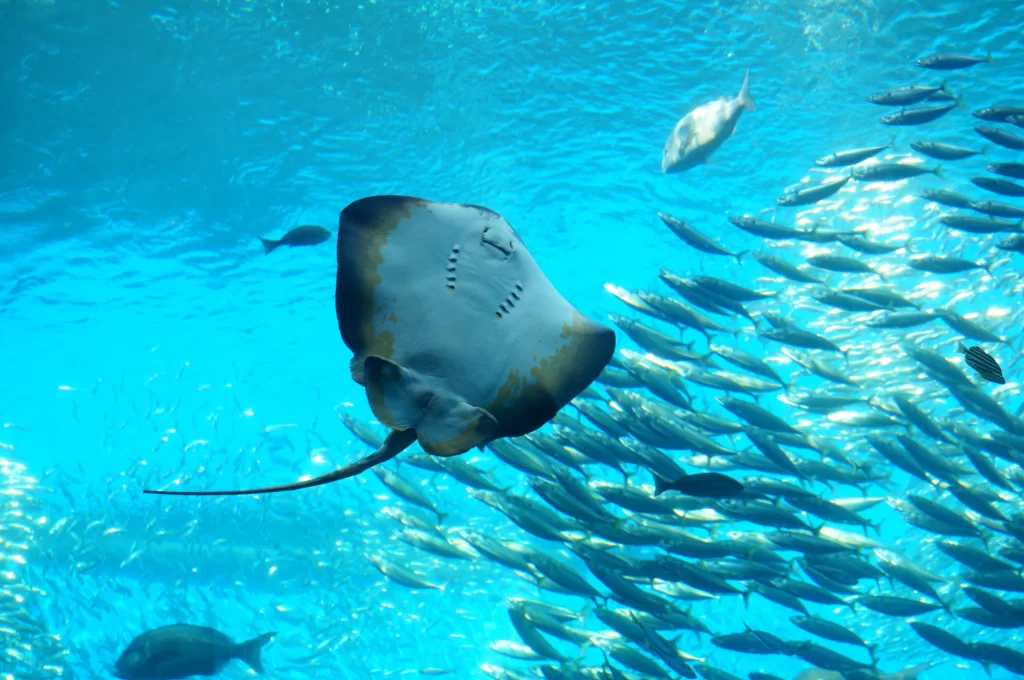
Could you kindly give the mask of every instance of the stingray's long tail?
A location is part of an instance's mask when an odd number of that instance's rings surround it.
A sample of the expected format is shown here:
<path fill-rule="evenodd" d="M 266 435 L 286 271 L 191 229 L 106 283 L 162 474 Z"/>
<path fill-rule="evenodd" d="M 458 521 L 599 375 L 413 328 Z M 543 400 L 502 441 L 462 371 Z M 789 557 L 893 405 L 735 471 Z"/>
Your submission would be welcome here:
<path fill-rule="evenodd" d="M 144 494 L 186 496 L 224 496 L 274 493 L 304 489 L 327 484 L 355 476 L 377 465 L 395 457 L 416 440 L 415 430 L 408 429 L 403 431 L 392 430 L 380 448 L 372 454 L 356 462 L 315 478 L 290 484 L 243 490 L 217 491 L 188 491 L 144 490 Z"/>

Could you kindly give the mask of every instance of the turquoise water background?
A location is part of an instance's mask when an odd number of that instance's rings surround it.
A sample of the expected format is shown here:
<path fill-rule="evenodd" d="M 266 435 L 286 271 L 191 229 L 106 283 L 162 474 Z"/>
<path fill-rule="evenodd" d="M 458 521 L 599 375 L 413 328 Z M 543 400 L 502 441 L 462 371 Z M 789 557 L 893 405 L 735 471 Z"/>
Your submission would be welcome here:
<path fill-rule="evenodd" d="M 385 582 L 362 553 L 402 545 L 389 537 L 395 522 L 379 514 L 387 490 L 371 475 L 311 492 L 264 499 L 176 500 L 141 496 L 142 482 L 191 472 L 191 483 L 212 488 L 283 481 L 328 470 L 365 452 L 335 415 L 338 409 L 370 421 L 362 391 L 351 381 L 333 310 L 334 243 L 264 255 L 258 240 L 306 223 L 336 229 L 339 209 L 363 195 L 397 193 L 488 206 L 510 220 L 556 287 L 583 312 L 598 318 L 625 310 L 602 286 L 655 287 L 659 268 L 716 275 L 753 286 L 765 272 L 753 262 L 709 261 L 674 238 L 655 215 L 658 209 L 686 219 L 733 250 L 757 249 L 757 241 L 729 225 L 725 216 L 768 209 L 784 188 L 806 178 L 814 159 L 842 148 L 888 143 L 894 131 L 876 122 L 887 111 L 864 102 L 871 92 L 945 77 L 970 108 L 1024 102 L 1024 5 L 1013 2 L 360 2 L 129 2 L 0 0 L 0 422 L 0 439 L 37 479 L 51 470 L 47 518 L 79 517 L 81 542 L 40 538 L 64 568 L 24 568 L 41 588 L 40 617 L 66 643 L 77 678 L 99 678 L 141 629 L 182 619 L 217 626 L 239 640 L 270 629 L 280 633 L 263 658 L 275 678 L 385 678 L 433 667 L 453 669 L 457 677 L 482 677 L 480 663 L 503 663 L 486 645 L 498 638 L 516 639 L 500 601 L 536 590 L 491 564 L 434 565 L 445 592 L 413 593 Z M 711 98 L 736 95 L 747 68 L 756 106 L 711 164 L 678 176 L 661 175 L 658 164 L 665 139 L 680 115 Z M 427 488 L 456 524 L 492 528 L 497 517 L 450 479 L 432 479 Z M 875 625 L 885 669 L 942 657 L 901 626 Z M 789 616 L 760 600 L 743 615 L 739 601 L 699 606 L 716 632 L 738 629 L 737 615 L 770 630 Z M 912 61 L 937 50 L 992 55 L 995 63 L 944 76 L 917 70 Z M 792 676 L 804 665 L 784 658 L 752 659 L 715 649 L 711 662 L 736 674 L 759 667 Z M 978 144 L 966 109 L 928 126 L 942 141 Z M 966 172 L 915 181 L 914 188 L 959 185 L 971 174 Z M 679 646 L 700 657 L 715 648 L 687 633 Z M 894 518 L 884 526 L 886 540 L 907 539 L 911 529 Z M 910 238 L 927 213 L 919 200 L 907 207 Z M 981 668 L 947 663 L 946 674 L 982 678 Z M 998 296 L 977 303 L 1012 307 L 1017 303 Z M 753 337 L 739 338 L 745 349 L 763 351 Z M 498 467 L 490 453 L 479 453 L 483 468 Z M 240 665 L 224 672 L 227 679 L 247 675 Z M 895 130 L 903 149 L 915 135 Z"/>

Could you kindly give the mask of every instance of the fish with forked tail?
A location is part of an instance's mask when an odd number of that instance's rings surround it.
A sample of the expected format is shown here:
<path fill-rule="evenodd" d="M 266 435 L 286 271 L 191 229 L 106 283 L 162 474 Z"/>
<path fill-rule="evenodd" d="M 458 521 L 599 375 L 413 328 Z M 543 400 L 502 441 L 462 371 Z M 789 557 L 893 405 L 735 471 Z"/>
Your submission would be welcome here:
<path fill-rule="evenodd" d="M 264 673 L 260 655 L 263 646 L 275 636 L 275 632 L 266 633 L 243 643 L 236 643 L 224 633 L 212 628 L 185 624 L 174 624 L 144 632 L 133 640 L 117 660 L 113 674 L 123 680 L 173 680 L 198 675 L 209 676 L 216 675 L 233 659 L 241 660 L 258 673 Z"/>
<path fill-rule="evenodd" d="M 281 246 L 295 247 L 300 246 L 315 246 L 328 240 L 331 236 L 331 232 L 319 226 L 306 225 L 297 227 L 291 230 L 278 240 L 259 238 L 264 248 L 265 254 L 269 254 Z"/>
<path fill-rule="evenodd" d="M 749 92 L 749 71 L 747 71 L 739 94 L 735 99 L 723 97 L 700 106 L 690 112 L 678 122 L 666 142 L 661 161 L 662 173 L 681 173 L 707 161 L 711 154 L 718 150 L 733 133 L 744 110 L 757 111 L 756 106 Z"/>

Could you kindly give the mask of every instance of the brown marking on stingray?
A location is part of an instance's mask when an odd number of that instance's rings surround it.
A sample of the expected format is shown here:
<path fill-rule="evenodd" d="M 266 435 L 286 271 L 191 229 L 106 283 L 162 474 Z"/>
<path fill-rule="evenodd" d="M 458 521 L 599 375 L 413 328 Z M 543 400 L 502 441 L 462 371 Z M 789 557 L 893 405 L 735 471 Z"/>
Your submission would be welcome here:
<path fill-rule="evenodd" d="M 566 377 L 579 373 L 574 366 L 605 365 L 614 351 L 614 333 L 600 334 L 602 328 L 582 316 L 577 310 L 573 310 L 572 322 L 564 324 L 560 336 L 567 341 L 552 355 L 539 360 L 534 356 L 534 366 L 530 368 L 531 382 L 516 369 L 511 370 L 486 410 L 497 419 L 499 426 L 493 438 L 520 436 L 536 429 L 552 418 L 565 403 L 560 403 L 562 395 L 575 390 L 580 391 L 586 386 L 567 385 Z"/>
<path fill-rule="evenodd" d="M 356 208 L 349 207 L 342 211 L 339 221 L 339 233 L 347 221 L 351 222 L 346 228 L 359 230 L 356 234 L 338 240 L 339 264 L 342 258 L 342 248 L 348 244 L 360 256 L 355 260 L 362 265 L 355 271 L 343 271 L 340 267 L 336 284 L 336 310 L 341 334 L 345 342 L 355 352 L 350 367 L 354 381 L 363 385 L 363 363 L 368 355 L 377 355 L 390 360 L 394 351 L 394 335 L 389 331 L 376 332 L 373 316 L 386 308 L 387 303 L 375 308 L 373 292 L 383 281 L 378 269 L 384 261 L 383 248 L 387 245 L 391 234 L 403 220 L 410 218 L 415 207 L 425 207 L 425 201 L 399 200 L 395 197 L 378 197 L 369 208 L 365 203 Z M 342 318 L 354 320 L 347 331 L 341 322 Z M 387 209 L 378 208 L 383 203 Z M 392 314 L 392 322 L 397 321 Z"/>

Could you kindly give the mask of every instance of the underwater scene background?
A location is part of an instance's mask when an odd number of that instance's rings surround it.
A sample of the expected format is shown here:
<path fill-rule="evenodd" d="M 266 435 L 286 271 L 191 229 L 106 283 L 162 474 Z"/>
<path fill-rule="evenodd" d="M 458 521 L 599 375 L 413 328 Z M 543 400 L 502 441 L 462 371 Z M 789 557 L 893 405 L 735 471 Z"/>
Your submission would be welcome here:
<path fill-rule="evenodd" d="M 1024 106 L 1024 5 L 1016 2 L 360 2 L 0 0 L 0 508 L 0 670 L 13 678 L 106 678 L 128 642 L 145 630 L 177 622 L 215 627 L 240 642 L 276 630 L 262 657 L 268 678 L 498 677 L 677 677 L 652 649 L 652 639 L 613 633 L 595 610 L 625 607 L 570 546 L 616 544 L 576 517 L 559 542 L 524 531 L 449 473 L 398 460 L 384 465 L 418 488 L 440 516 L 416 507 L 372 473 L 312 490 L 270 496 L 172 499 L 141 494 L 144 487 L 242 488 L 319 475 L 371 452 L 341 416 L 383 435 L 350 371 L 334 312 L 335 242 L 265 252 L 259 241 L 311 223 L 336 232 L 340 209 L 366 195 L 399 194 L 489 207 L 514 226 L 553 285 L 585 315 L 612 325 L 609 314 L 634 319 L 692 346 L 706 363 L 656 355 L 617 328 L 620 372 L 636 385 L 610 387 L 651 400 L 632 407 L 705 438 L 660 447 L 690 474 L 710 466 L 739 480 L 770 477 L 791 487 L 749 502 L 793 519 L 757 523 L 727 503 L 664 492 L 677 511 L 657 516 L 601 499 L 616 528 L 646 526 L 648 541 L 615 549 L 637 587 L 670 601 L 706 632 L 651 619 L 701 677 L 902 678 L 1009 678 L 1024 673 L 1020 644 L 1024 434 L 1020 383 L 1022 255 L 997 245 L 1013 235 L 952 229 L 938 220 L 943 214 L 973 214 L 919 196 L 939 188 L 1019 207 L 1024 201 L 971 184 L 993 163 L 1024 163 L 1024 152 L 981 138 L 979 125 L 1024 136 L 1020 127 L 971 115 L 987 106 Z M 753 592 L 784 580 L 810 582 L 801 553 L 765 541 L 771 532 L 810 534 L 821 526 L 844 554 L 881 571 L 803 598 L 807 610 L 857 633 L 873 651 L 816 637 L 790 622 L 796 612 Z M 630 308 L 610 292 L 647 290 L 683 300 L 658 277 L 663 269 L 682 277 L 712 276 L 773 296 L 712 317 L 726 329 L 703 332 Z M 709 162 L 678 175 L 660 172 L 665 139 L 685 113 L 718 97 L 736 97 L 747 70 L 755 106 Z M 840 150 L 891 144 L 865 163 L 921 164 L 939 173 L 894 181 L 850 181 L 831 198 L 797 208 L 775 203 L 789 188 L 849 174 L 849 168 L 818 168 L 814 161 Z M 894 305 L 851 311 L 820 300 L 826 284 L 791 281 L 757 262 L 753 253 L 777 255 L 837 290 L 881 285 L 935 315 L 910 327 L 883 327 Z M 719 397 L 755 403 L 814 441 L 787 449 L 805 480 L 772 464 L 746 436 L 762 430 L 723 407 Z M 869 103 L 868 96 L 901 86 L 942 84 L 959 105 L 927 125 L 883 126 L 878 117 L 902 110 Z M 765 239 L 728 222 L 743 214 L 810 233 L 848 230 L 893 247 L 889 253 L 861 253 L 833 239 Z M 786 385 L 723 388 L 704 372 L 743 370 L 709 350 L 709 344 L 744 349 L 775 369 Z M 721 555 L 682 554 L 689 578 L 654 571 L 658 527 L 730 547 Z M 478 468 L 503 495 L 545 504 L 522 473 L 486 448 L 457 458 Z M 509 597 L 556 603 L 575 614 L 562 638 L 542 615 L 521 618 L 557 652 L 539 650 L 512 624 Z M 595 493 L 627 479 L 646 496 L 655 488 L 650 466 L 622 461 L 623 472 L 588 459 L 571 475 Z M 765 337 L 767 311 L 840 345 L 842 353 L 788 346 Z M 570 406 L 540 432 L 578 462 L 571 431 L 601 428 Z M 701 253 L 673 234 L 657 213 L 678 217 L 742 258 Z M 868 528 L 790 506 L 803 488 L 814 498 L 847 501 Z M 916 478 L 870 444 L 873 439 L 937 453 Z M 1003 385 L 982 380 L 957 352 L 957 341 L 982 346 L 1002 366 Z M 857 668 L 808 674 L 808 639 L 858 660 Z M 884 593 L 931 604 L 919 615 L 882 614 L 857 599 Z M 937 161 L 910 148 L 919 141 L 945 142 L 986 152 L 960 161 Z M 1003 571 L 967 565 L 936 546 L 946 539 L 1004 561 Z M 524 569 L 513 569 L 472 547 L 482 537 L 516 543 Z M 906 348 L 934 352 L 971 384 L 950 388 Z M 916 60 L 939 52 L 992 59 L 949 72 L 920 68 Z M 977 268 L 935 274 L 909 265 L 924 253 L 971 260 Z M 601 594 L 595 598 L 568 593 L 543 555 L 571 569 Z M 842 272 L 803 264 L 824 253 L 856 258 L 877 273 Z M 910 622 L 930 623 L 964 642 L 961 656 L 926 641 Z M 600 381 L 579 399 L 638 420 Z M 897 406 L 893 394 L 917 405 L 942 432 L 929 437 Z M 412 569 L 427 585 L 411 588 L 382 573 L 373 561 Z M 748 635 L 746 654 L 711 640 L 747 627 L 779 636 Z M 448 557 L 415 546 L 424 532 L 451 547 Z M 845 386 L 808 368 L 817 359 L 851 381 Z M 781 556 L 780 573 L 759 573 L 765 551 Z M 747 459 L 703 455 L 707 439 Z M 690 408 L 663 401 L 665 376 Z M 986 607 L 964 592 L 971 587 L 1003 599 Z M 252 670 L 234 661 L 220 677 L 251 677 Z M 544 461 L 549 455 L 525 440 L 510 441 Z M 654 393 L 644 384 L 652 369 L 662 378 Z"/>

